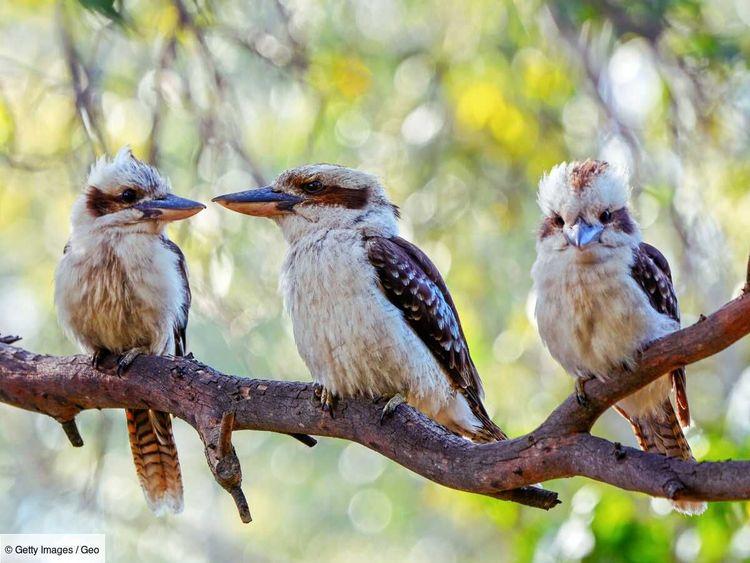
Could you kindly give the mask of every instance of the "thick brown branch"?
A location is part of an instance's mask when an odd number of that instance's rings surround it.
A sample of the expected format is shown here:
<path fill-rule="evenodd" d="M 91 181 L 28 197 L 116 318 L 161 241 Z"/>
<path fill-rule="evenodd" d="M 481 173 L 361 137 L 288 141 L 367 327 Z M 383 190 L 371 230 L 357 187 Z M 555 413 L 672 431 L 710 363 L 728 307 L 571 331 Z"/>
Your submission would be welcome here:
<path fill-rule="evenodd" d="M 249 510 L 239 487 L 241 479 L 239 464 L 229 438 L 232 412 L 234 430 L 260 430 L 298 435 L 302 433 L 342 438 L 358 442 L 385 455 L 404 466 L 434 481 L 450 487 L 547 509 L 558 504 L 556 493 L 530 487 L 519 490 L 506 484 L 502 473 L 486 476 L 481 483 L 474 480 L 472 456 L 481 449 L 494 458 L 494 449 L 475 445 L 446 431 L 411 408 L 401 407 L 384 423 L 380 423 L 382 404 L 356 400 L 340 401 L 335 419 L 322 411 L 313 400 L 313 384 L 243 379 L 222 374 L 189 358 L 139 357 L 123 377 L 95 370 L 84 356 L 60 357 L 38 355 L 0 343 L 0 401 L 25 409 L 50 415 L 57 420 L 72 420 L 81 410 L 97 408 L 148 408 L 171 413 L 187 422 L 197 430 L 204 443 L 209 466 L 217 480 L 236 500 L 244 521 L 249 521 Z M 498 452 L 512 460 L 517 453 L 504 445 Z M 505 472 L 511 474 L 511 466 L 506 463 Z M 528 480 L 520 486 L 538 481 Z"/>
<path fill-rule="evenodd" d="M 222 374 L 190 358 L 139 357 L 124 377 L 94 369 L 87 358 L 36 355 L 11 345 L 16 337 L 0 338 L 0 401 L 55 417 L 63 426 L 73 445 L 83 444 L 73 419 L 81 410 L 96 408 L 150 408 L 171 413 L 194 426 L 203 441 L 209 466 L 217 481 L 233 496 L 243 521 L 251 521 L 249 508 L 241 488 L 241 468 L 231 440 L 235 430 L 260 430 L 290 434 L 307 443 L 315 443 L 306 434 L 336 437 L 359 442 L 429 479 L 449 487 L 548 509 L 559 503 L 555 493 L 527 486 L 556 478 L 582 475 L 626 489 L 674 499 L 701 500 L 727 500 L 750 499 L 750 462 L 693 462 L 646 453 L 592 436 L 588 432 L 594 421 L 615 402 L 677 367 L 692 363 L 721 351 L 750 332 L 750 298 L 744 294 L 692 326 L 658 340 L 643 351 L 636 371 L 614 374 L 606 384 L 594 379 L 587 384 L 588 405 L 581 406 L 572 395 L 534 432 L 517 439 L 478 446 L 448 432 L 413 409 L 402 405 L 382 424 L 380 403 L 350 399 L 339 403 L 335 419 L 322 412 L 314 399 L 312 384 L 244 379 Z"/>
<path fill-rule="evenodd" d="M 365 400 L 340 401 L 335 419 L 322 412 L 314 400 L 312 384 L 245 379 L 224 375 L 190 358 L 138 357 L 124 378 L 95 370 L 85 357 L 57 357 L 38 355 L 0 342 L 0 401 L 29 410 L 47 414 L 62 422 L 72 421 L 81 410 L 96 408 L 148 408 L 170 412 L 194 426 L 204 442 L 209 465 L 217 480 L 234 498 L 244 522 L 251 517 L 240 487 L 241 471 L 230 437 L 234 430 L 262 430 L 298 435 L 302 433 L 341 438 L 359 442 L 423 476 L 448 487 L 549 509 L 558 502 L 555 493 L 527 486 L 559 477 L 582 475 L 626 489 L 674 499 L 705 500 L 750 499 L 750 462 L 692 462 L 646 453 L 591 436 L 587 431 L 599 415 L 616 401 L 676 367 L 689 364 L 719 352 L 750 332 L 750 298 L 741 296 L 694 325 L 656 341 L 642 353 L 637 371 L 615 375 L 606 385 L 594 380 L 587 384 L 588 405 L 583 407 L 571 396 L 534 432 L 516 439 L 478 446 L 451 434 L 410 407 L 401 406 L 382 424 L 380 420 L 382 405 Z"/>
<path fill-rule="evenodd" d="M 588 434 L 576 434 L 571 437 L 568 446 L 571 455 L 565 455 L 566 470 L 572 475 L 580 475 L 608 483 L 623 489 L 642 492 L 654 496 L 670 498 L 674 500 L 712 500 L 716 501 L 747 500 L 750 496 L 750 461 L 703 462 L 699 463 L 645 453 L 639 450 L 622 446 Z"/>

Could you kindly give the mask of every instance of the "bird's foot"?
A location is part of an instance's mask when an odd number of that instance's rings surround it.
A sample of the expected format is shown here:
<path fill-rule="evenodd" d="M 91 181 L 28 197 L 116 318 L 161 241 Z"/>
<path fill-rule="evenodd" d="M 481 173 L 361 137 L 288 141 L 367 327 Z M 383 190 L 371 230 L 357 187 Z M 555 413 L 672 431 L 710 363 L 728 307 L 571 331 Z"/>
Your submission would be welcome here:
<path fill-rule="evenodd" d="M 124 354 L 119 357 L 117 364 L 117 375 L 122 376 L 126 372 L 137 357 L 148 352 L 145 348 L 134 348 L 129 350 Z"/>
<path fill-rule="evenodd" d="M 585 373 L 577 376 L 575 380 L 575 389 L 577 402 L 582 406 L 586 406 L 589 402 L 585 390 L 585 383 L 596 378 L 593 374 L 589 373 Z"/>
<path fill-rule="evenodd" d="M 324 386 L 316 383 L 314 386 L 314 397 L 324 412 L 328 412 L 332 418 L 335 418 L 335 410 L 338 398 L 335 394 Z"/>
<path fill-rule="evenodd" d="M 380 422 L 382 425 L 384 421 L 393 414 L 396 408 L 401 404 L 406 403 L 406 399 L 399 392 L 389 399 L 382 410 L 380 418 Z"/>
<path fill-rule="evenodd" d="M 93 354 L 91 360 L 91 364 L 92 368 L 97 369 L 95 370 L 101 371 L 102 367 L 102 362 L 108 356 L 108 351 L 101 349 L 97 349 Z"/>

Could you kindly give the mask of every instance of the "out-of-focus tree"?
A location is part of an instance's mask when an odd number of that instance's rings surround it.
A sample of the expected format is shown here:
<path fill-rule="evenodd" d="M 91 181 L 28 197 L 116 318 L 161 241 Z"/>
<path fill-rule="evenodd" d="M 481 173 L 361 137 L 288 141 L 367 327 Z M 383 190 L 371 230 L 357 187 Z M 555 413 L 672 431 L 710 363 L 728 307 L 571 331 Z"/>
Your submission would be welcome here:
<path fill-rule="evenodd" d="M 311 161 L 334 161 L 379 173 L 403 211 L 402 231 L 432 255 L 451 287 L 496 420 L 513 435 L 530 430 L 570 391 L 571 382 L 541 347 L 533 324 L 529 272 L 538 217 L 534 190 L 541 173 L 560 160 L 593 156 L 628 165 L 633 174 L 634 202 L 646 237 L 663 249 L 672 263 L 686 324 L 721 304 L 739 287 L 748 241 L 750 153 L 750 9 L 743 0 L 586 1 L 364 2 L 129 0 L 16 0 L 0 6 L 0 331 L 21 333 L 29 349 L 71 353 L 56 324 L 52 304 L 52 272 L 66 238 L 69 210 L 93 157 L 127 144 L 163 169 L 182 194 L 199 199 L 264 183 L 285 167 Z M 203 454 L 194 434 L 178 424 L 176 430 L 185 472 L 186 512 L 178 518 L 156 519 L 145 508 L 132 473 L 123 427 L 115 412 L 80 417 L 87 448 L 72 451 L 53 422 L 4 407 L 0 443 L 8 454 L 0 465 L 0 528 L 7 531 L 106 531 L 111 560 L 351 560 L 640 559 L 720 560 L 750 558 L 750 524 L 743 504 L 714 504 L 703 517 L 689 519 L 669 513 L 666 503 L 580 480 L 554 484 L 568 502 L 549 514 L 453 492 L 419 479 L 358 446 L 324 441 L 312 453 L 283 438 L 245 434 L 235 440 L 257 522 L 241 529 L 231 504 L 205 472 Z M 275 285 L 284 243 L 274 227 L 210 208 L 172 233 L 187 253 L 195 297 L 188 342 L 195 355 L 225 371 L 265 377 L 306 379 Z M 746 342 L 692 369 L 688 379 L 696 426 L 687 435 L 699 460 L 750 456 L 750 349 Z M 627 424 L 608 415 L 595 431 L 633 444 Z"/>

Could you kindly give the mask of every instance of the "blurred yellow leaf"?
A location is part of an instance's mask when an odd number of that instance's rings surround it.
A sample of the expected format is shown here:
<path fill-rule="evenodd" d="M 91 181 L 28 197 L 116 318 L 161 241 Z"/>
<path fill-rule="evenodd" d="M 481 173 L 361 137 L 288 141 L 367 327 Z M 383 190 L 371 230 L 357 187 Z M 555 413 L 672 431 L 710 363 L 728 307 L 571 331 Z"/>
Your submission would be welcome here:
<path fill-rule="evenodd" d="M 10 109 L 4 101 L 0 98 L 0 147 L 4 146 L 12 139 L 14 132 L 14 121 Z"/>
<path fill-rule="evenodd" d="M 493 114 L 490 121 L 490 129 L 494 138 L 501 143 L 508 152 L 514 155 L 522 155 L 532 151 L 536 148 L 538 132 L 537 120 L 523 114 L 518 107 L 507 104 L 498 108 Z"/>
<path fill-rule="evenodd" d="M 140 33 L 150 38 L 157 36 L 164 37 L 168 37 L 174 35 L 179 25 L 179 14 L 176 8 L 171 4 L 165 4 L 154 2 L 150 2 L 141 5 L 141 9 L 128 11 L 128 16 L 134 20 L 134 27 Z"/>
<path fill-rule="evenodd" d="M 70 124 L 75 121 L 75 108 L 73 100 L 67 95 L 49 93 L 33 104 L 33 108 L 25 108 L 24 126 L 16 131 L 17 139 L 17 149 L 20 154 L 52 154 L 69 145 L 70 141 Z"/>
<path fill-rule="evenodd" d="M 562 61 L 554 63 L 537 49 L 525 49 L 516 56 L 520 67 L 524 93 L 525 97 L 548 102 L 555 101 L 555 98 L 561 94 L 567 94 L 571 89 L 571 84 L 566 74 L 566 69 Z"/>
<path fill-rule="evenodd" d="M 459 95 L 456 111 L 456 116 L 460 124 L 471 130 L 478 130 L 485 126 L 490 118 L 503 110 L 506 104 L 501 91 L 493 82 L 478 82 L 469 86 Z"/>
<path fill-rule="evenodd" d="M 362 60 L 354 56 L 334 55 L 329 57 L 325 57 L 315 61 L 310 70 L 310 80 L 320 91 L 338 94 L 347 98 L 357 98 L 369 90 L 372 80 L 372 73 Z"/>

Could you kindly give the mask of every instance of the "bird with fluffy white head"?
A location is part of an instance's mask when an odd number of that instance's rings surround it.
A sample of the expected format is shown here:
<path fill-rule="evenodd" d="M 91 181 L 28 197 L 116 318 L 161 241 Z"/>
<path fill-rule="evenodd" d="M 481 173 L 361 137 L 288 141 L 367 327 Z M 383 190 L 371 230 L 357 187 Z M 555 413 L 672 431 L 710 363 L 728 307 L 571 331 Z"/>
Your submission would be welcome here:
<path fill-rule="evenodd" d="M 538 200 L 544 216 L 537 237 L 537 257 L 532 269 L 536 297 L 535 314 L 541 338 L 553 357 L 575 378 L 578 401 L 586 402 L 584 383 L 593 377 L 606 381 L 619 370 L 632 368 L 639 350 L 652 341 L 680 328 L 680 313 L 667 260 L 656 248 L 643 242 L 639 228 L 628 208 L 630 190 L 627 172 L 601 161 L 588 161 L 558 164 L 540 182 Z M 683 459 L 694 459 L 681 428 L 690 424 L 684 367 L 665 375 L 618 403 L 614 408 L 631 423 L 640 446 L 645 450 Z M 705 503 L 680 500 L 672 502 L 675 509 L 688 514 L 699 514 L 706 509 Z M 676 411 L 670 399 L 671 389 L 675 392 Z"/>
<path fill-rule="evenodd" d="M 118 356 L 118 373 L 123 374 L 139 354 L 162 354 L 185 355 L 186 328 L 191 297 L 184 257 L 178 246 L 167 238 L 165 228 L 168 223 L 192 216 L 204 208 L 203 204 L 173 195 L 168 181 L 153 167 L 136 158 L 126 146 L 113 158 L 102 157 L 92 166 L 85 186 L 74 205 L 71 218 L 72 232 L 55 275 L 55 300 L 59 321 L 66 333 L 91 355 L 95 366 L 100 367 L 102 359 L 111 354 Z M 169 414 L 145 409 L 128 409 L 126 413 L 131 447 L 136 470 L 149 506 L 158 513 L 166 511 L 179 512 L 184 503 L 180 468 Z"/>

